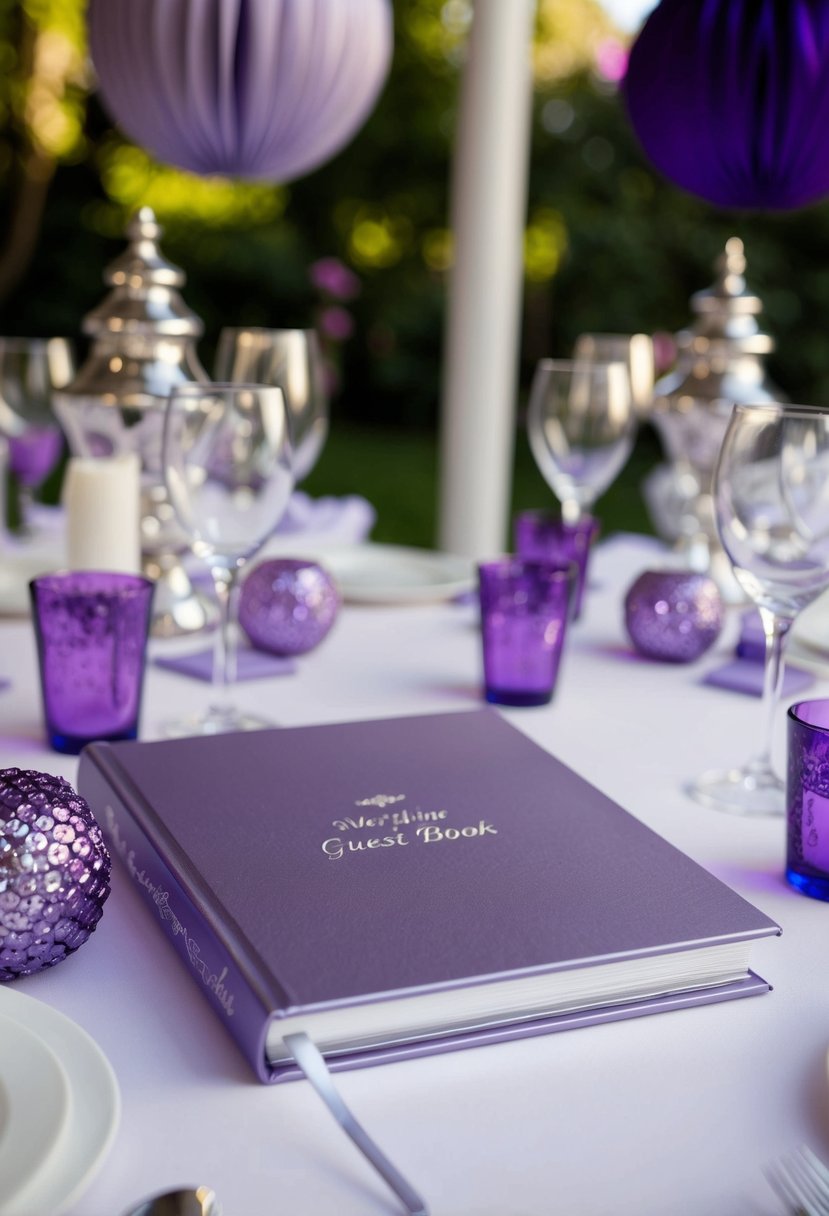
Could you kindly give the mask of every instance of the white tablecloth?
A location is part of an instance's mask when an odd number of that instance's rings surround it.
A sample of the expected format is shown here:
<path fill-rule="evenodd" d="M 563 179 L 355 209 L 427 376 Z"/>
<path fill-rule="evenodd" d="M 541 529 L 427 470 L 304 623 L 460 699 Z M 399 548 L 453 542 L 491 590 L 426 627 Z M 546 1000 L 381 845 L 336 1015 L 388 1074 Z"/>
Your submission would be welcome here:
<path fill-rule="evenodd" d="M 694 1216 L 778 1211 L 761 1169 L 788 1148 L 806 1140 L 829 1159 L 829 981 L 829 906 L 794 893 L 783 881 L 783 820 L 740 819 L 701 808 L 681 793 L 682 781 L 703 769 L 742 761 L 755 749 L 761 728 L 758 700 L 702 687 L 699 677 L 734 645 L 735 621 L 716 650 L 692 667 L 652 664 L 632 658 L 622 626 L 622 591 L 657 556 L 645 541 L 613 540 L 597 551 L 585 616 L 573 629 L 554 704 L 547 708 L 505 711 L 512 722 L 780 922 L 784 936 L 755 943 L 753 965 L 775 988 L 770 995 L 338 1075 L 338 1085 L 358 1116 L 429 1202 L 434 1216 Z M 397 1211 L 396 1202 L 339 1131 L 306 1083 L 261 1087 L 117 868 L 112 895 L 92 940 L 65 964 L 19 982 L 19 991 L 54 1005 L 82 1025 L 108 1054 L 121 1086 L 124 1116 L 111 1155 L 71 1216 L 117 1216 L 148 1192 L 203 1181 L 216 1189 L 229 1216 L 366 1216 Z M 330 638 L 290 676 L 238 686 L 238 701 L 286 725 L 466 708 L 479 704 L 481 669 L 474 608 L 445 605 L 388 608 L 346 607 Z M 0 670 L 14 685 L 0 695 L 0 764 L 45 769 L 75 779 L 77 761 L 47 752 L 42 737 L 34 644 L 28 621 L 0 625 Z M 207 685 L 149 667 L 142 737 L 153 738 L 162 719 L 204 707 Z M 782 759 L 785 735 L 781 710 L 776 754 Z M 829 683 L 818 683 L 807 696 L 829 696 Z"/>

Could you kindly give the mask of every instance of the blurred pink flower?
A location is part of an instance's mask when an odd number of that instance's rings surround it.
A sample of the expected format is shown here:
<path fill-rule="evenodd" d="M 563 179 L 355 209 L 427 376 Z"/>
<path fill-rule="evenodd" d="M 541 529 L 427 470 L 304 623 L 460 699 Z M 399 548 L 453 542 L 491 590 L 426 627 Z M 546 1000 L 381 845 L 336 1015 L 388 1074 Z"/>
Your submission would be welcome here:
<path fill-rule="evenodd" d="M 610 38 L 602 41 L 597 47 L 595 57 L 596 69 L 601 77 L 612 83 L 617 83 L 622 80 L 626 72 L 629 53 L 628 48 L 615 39 Z"/>
<path fill-rule="evenodd" d="M 317 260 L 310 265 L 309 276 L 312 283 L 317 289 L 339 299 L 348 300 L 356 297 L 360 291 L 360 279 L 341 261 L 333 256 Z"/>
<path fill-rule="evenodd" d="M 335 341 L 343 341 L 349 338 L 354 330 L 354 320 L 351 314 L 344 308 L 337 306 L 329 306 L 322 310 L 319 317 L 319 325 L 324 335 Z"/>

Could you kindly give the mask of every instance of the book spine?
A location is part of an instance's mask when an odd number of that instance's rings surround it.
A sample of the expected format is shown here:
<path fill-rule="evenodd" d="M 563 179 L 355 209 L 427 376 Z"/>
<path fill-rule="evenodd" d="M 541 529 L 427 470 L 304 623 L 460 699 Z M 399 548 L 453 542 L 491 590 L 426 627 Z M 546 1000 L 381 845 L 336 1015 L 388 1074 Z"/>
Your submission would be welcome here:
<path fill-rule="evenodd" d="M 232 945 L 222 939 L 215 926 L 216 913 L 209 918 L 199 907 L 186 883 L 176 874 L 175 858 L 164 859 L 133 809 L 128 791 L 120 790 L 117 773 L 110 770 L 105 753 L 97 746 L 82 753 L 78 778 L 78 790 L 97 816 L 111 851 L 142 896 L 156 922 L 181 959 L 201 994 L 205 997 L 252 1066 L 260 1081 L 271 1082 L 279 1077 L 268 1065 L 265 1052 L 265 1038 L 272 1011 L 253 988 L 234 955 Z"/>

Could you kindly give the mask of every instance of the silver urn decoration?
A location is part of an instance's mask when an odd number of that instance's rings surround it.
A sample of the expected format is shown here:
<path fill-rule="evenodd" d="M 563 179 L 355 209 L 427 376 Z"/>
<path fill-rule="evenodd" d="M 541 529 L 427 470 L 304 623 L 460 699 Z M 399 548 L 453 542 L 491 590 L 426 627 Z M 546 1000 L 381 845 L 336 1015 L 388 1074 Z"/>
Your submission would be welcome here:
<path fill-rule="evenodd" d="M 171 388 L 183 382 L 206 382 L 209 378 L 197 358 L 196 342 L 204 326 L 185 303 L 179 291 L 186 279 L 183 271 L 164 258 L 158 243 L 163 232 L 149 206 L 135 213 L 127 228 L 128 248 L 105 269 L 104 280 L 111 290 L 101 303 L 85 317 L 82 330 L 92 338 L 90 353 L 72 381 L 55 398 L 54 406 L 73 454 L 92 458 L 135 451 L 139 457 L 142 474 L 141 537 L 143 572 L 156 583 L 152 629 L 154 636 L 167 637 L 197 632 L 215 621 L 216 609 L 211 599 L 195 591 L 180 560 L 189 547 L 177 523 L 164 486 L 161 455 L 164 409 Z"/>
<path fill-rule="evenodd" d="M 713 472 L 733 406 L 785 399 L 767 377 L 763 358 L 775 348 L 772 338 L 761 331 L 758 321 L 763 301 L 746 287 L 746 261 L 743 241 L 732 236 L 716 263 L 717 277 L 712 286 L 690 297 L 695 318 L 691 326 L 677 335 L 678 356 L 674 369 L 655 384 L 652 421 L 660 436 L 668 464 L 657 469 L 645 491 L 658 528 L 666 538 L 674 542 L 685 567 L 712 575 L 726 599 L 735 603 L 743 598 L 718 540 L 712 490 Z"/>

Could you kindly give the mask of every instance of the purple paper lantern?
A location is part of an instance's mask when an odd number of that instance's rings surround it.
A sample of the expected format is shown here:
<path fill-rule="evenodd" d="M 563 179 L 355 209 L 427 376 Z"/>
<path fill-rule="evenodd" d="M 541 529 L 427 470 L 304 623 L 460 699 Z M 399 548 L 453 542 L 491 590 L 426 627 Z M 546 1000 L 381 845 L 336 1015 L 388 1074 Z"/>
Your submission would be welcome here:
<path fill-rule="evenodd" d="M 85 942 L 98 923 L 108 894 L 111 863 L 99 826 L 86 803 L 63 778 L 39 772 L 11 768 L 0 770 L 0 984 L 51 966 L 63 960 Z"/>
<path fill-rule="evenodd" d="M 394 42 L 390 0 L 90 0 L 88 18 L 91 51 L 105 107 L 125 133 L 161 160 L 198 174 L 284 181 L 310 171 L 332 156 L 352 137 L 371 111 L 387 74 Z"/>
<path fill-rule="evenodd" d="M 631 51 L 624 87 L 630 119 L 642 146 L 653 164 L 676 184 L 718 206 L 757 209 L 789 209 L 804 206 L 829 192 L 829 0 L 662 0 L 646 22 Z"/>

